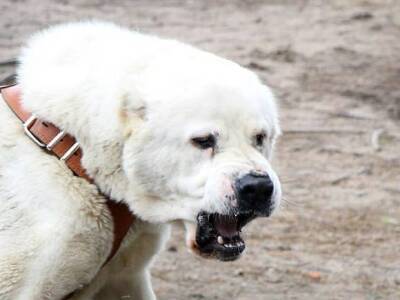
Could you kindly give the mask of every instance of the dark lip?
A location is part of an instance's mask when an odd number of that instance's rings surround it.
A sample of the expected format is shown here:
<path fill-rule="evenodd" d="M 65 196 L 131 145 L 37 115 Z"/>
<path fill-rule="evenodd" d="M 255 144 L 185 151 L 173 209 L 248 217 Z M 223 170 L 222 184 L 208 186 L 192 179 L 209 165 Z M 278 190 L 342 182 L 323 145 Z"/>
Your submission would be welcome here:
<path fill-rule="evenodd" d="M 214 257 L 222 261 L 230 261 L 238 259 L 245 249 L 245 243 L 240 235 L 243 227 L 257 216 L 252 212 L 238 212 L 227 215 L 223 215 L 215 213 L 209 213 L 202 211 L 197 215 L 197 221 L 196 244 L 201 255 L 210 257 Z M 228 219 L 231 227 L 235 224 L 235 227 L 231 234 L 225 236 L 218 232 L 216 223 L 222 224 Z M 223 242 L 222 244 L 218 242 L 218 236 L 222 237 Z"/>

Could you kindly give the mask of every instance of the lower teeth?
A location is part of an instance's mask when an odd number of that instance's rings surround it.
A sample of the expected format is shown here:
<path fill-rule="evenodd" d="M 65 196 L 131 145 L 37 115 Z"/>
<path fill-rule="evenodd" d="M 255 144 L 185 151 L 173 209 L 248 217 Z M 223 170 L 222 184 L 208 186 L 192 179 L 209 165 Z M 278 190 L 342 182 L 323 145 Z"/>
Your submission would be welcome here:
<path fill-rule="evenodd" d="M 238 248 L 243 246 L 244 244 L 244 242 L 242 241 L 234 241 L 228 242 L 226 239 L 230 240 L 228 239 L 230 238 L 225 238 L 219 235 L 218 237 L 217 235 L 217 243 L 227 248 Z M 228 243 L 223 243 L 226 242 Z"/>
<path fill-rule="evenodd" d="M 237 243 L 235 244 L 224 244 L 225 247 L 231 248 L 238 247 L 242 246 L 242 243 Z"/>

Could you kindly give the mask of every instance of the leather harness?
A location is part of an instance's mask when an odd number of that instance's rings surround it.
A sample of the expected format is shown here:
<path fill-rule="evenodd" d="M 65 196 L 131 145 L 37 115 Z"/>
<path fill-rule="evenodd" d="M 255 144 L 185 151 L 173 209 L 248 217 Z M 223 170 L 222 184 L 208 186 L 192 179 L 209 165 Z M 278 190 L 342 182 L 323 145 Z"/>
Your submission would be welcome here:
<path fill-rule="evenodd" d="M 34 115 L 23 109 L 21 102 L 21 94 L 20 89 L 16 83 L 12 83 L 4 86 L 0 86 L 1 95 L 4 100 L 17 117 L 22 121 L 25 134 L 36 144 L 50 154 L 55 156 L 66 164 L 76 176 L 83 178 L 92 184 L 94 184 L 93 180 L 86 173 L 81 163 L 82 151 L 77 141 L 72 136 L 48 122 L 40 120 Z M 112 248 L 108 256 L 103 265 L 110 261 L 116 253 L 134 221 L 135 217 L 131 212 L 125 203 L 113 201 L 107 195 L 102 194 L 106 199 L 106 204 L 112 217 L 114 226 L 114 235 Z"/>

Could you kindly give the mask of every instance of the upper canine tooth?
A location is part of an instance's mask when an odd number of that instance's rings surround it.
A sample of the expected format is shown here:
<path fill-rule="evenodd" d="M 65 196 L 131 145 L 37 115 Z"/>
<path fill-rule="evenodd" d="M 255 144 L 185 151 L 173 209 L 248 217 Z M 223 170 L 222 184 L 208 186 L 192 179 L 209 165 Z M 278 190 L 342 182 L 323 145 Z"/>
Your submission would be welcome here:
<path fill-rule="evenodd" d="M 217 241 L 218 243 L 222 245 L 224 242 L 223 238 L 221 237 L 223 236 L 218 236 Z"/>

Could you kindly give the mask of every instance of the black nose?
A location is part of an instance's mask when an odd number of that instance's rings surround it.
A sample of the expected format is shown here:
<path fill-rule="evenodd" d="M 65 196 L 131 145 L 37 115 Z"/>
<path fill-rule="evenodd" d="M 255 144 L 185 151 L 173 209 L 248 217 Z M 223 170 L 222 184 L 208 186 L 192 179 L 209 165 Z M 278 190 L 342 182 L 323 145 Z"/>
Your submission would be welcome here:
<path fill-rule="evenodd" d="M 272 181 L 268 175 L 260 174 L 256 174 L 250 173 L 238 179 L 237 180 L 235 185 L 239 204 L 239 210 L 244 211 L 251 210 L 257 214 L 264 215 L 269 215 L 271 211 L 271 199 L 273 194 L 274 188 Z"/>

